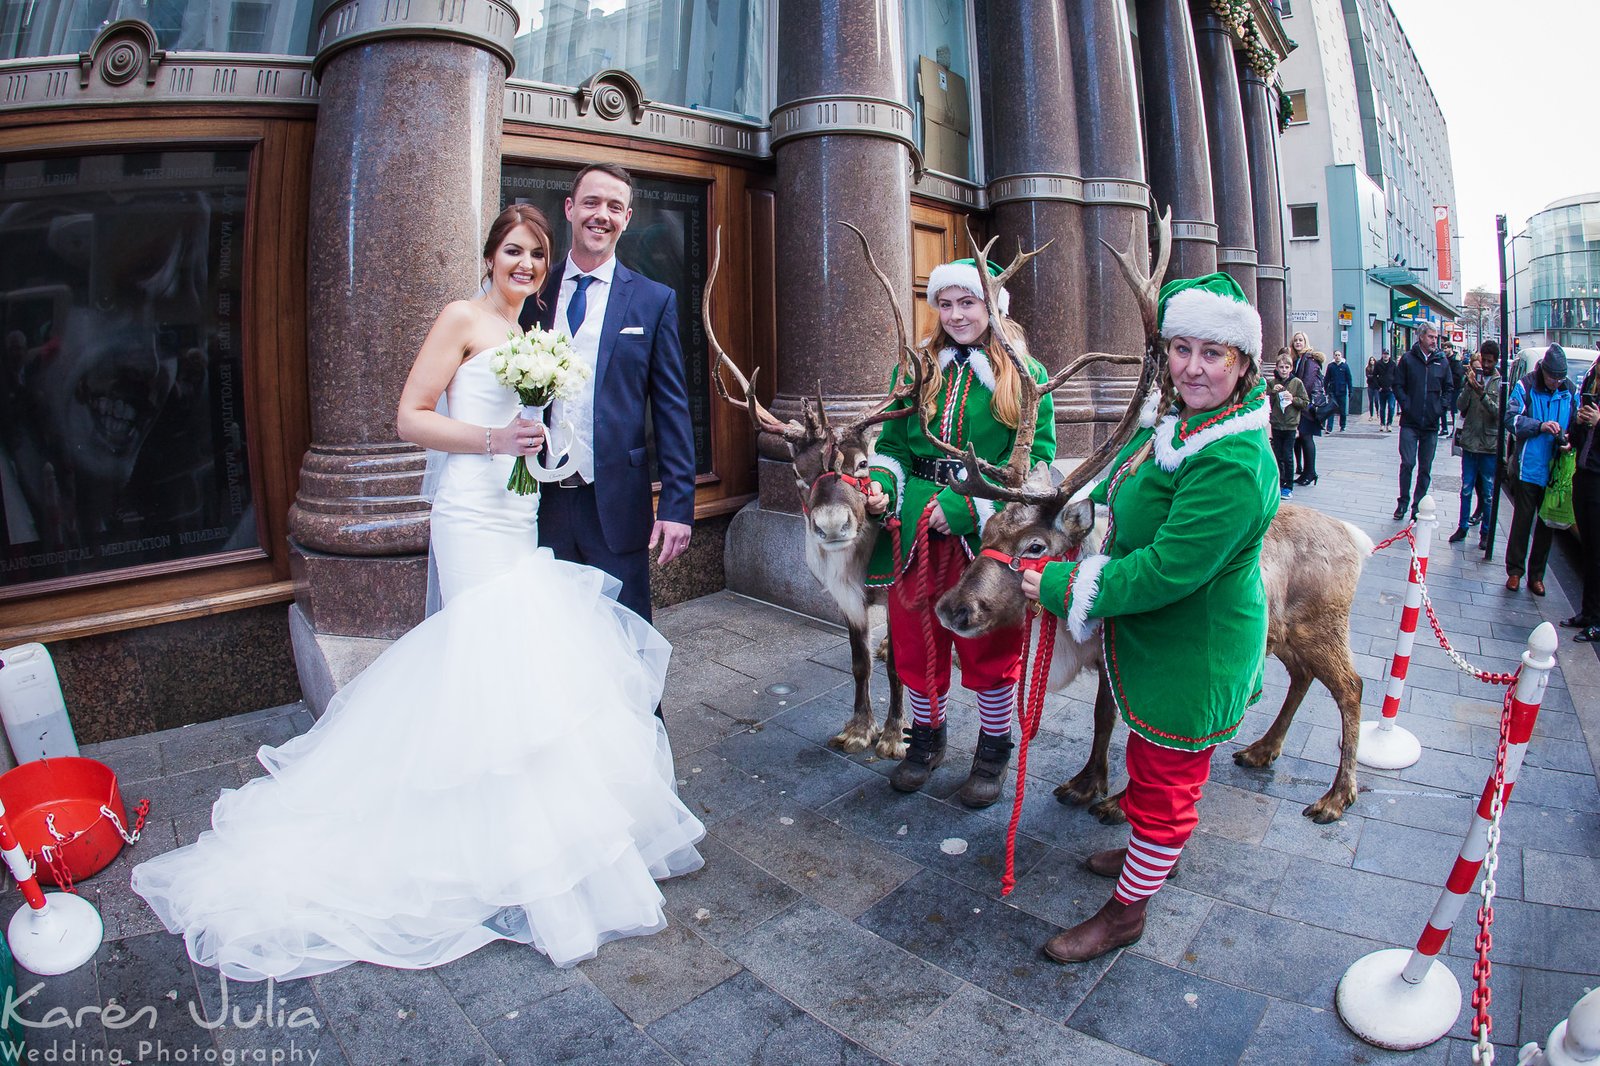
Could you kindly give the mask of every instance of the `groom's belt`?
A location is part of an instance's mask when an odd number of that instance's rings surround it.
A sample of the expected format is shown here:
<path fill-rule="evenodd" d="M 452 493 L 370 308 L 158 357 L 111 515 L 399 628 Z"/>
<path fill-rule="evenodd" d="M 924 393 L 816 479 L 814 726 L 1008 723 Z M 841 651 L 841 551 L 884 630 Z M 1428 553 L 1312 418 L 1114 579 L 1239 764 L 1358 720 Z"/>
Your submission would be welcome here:
<path fill-rule="evenodd" d="M 575 473 L 560 481 L 555 483 L 555 487 L 569 489 L 581 488 L 592 484 L 583 478 L 580 474 Z"/>
<path fill-rule="evenodd" d="M 912 473 L 916 476 L 939 485 L 946 485 L 959 479 L 961 473 L 964 469 L 964 464 L 961 460 L 946 458 L 930 458 L 913 456 L 911 460 Z"/>

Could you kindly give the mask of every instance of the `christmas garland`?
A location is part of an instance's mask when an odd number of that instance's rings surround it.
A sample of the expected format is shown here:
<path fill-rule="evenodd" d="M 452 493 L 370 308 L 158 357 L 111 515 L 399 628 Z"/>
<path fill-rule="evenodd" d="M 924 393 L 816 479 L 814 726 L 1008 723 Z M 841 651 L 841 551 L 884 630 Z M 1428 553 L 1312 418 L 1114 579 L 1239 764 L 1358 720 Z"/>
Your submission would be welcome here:
<path fill-rule="evenodd" d="M 1210 0 L 1210 8 L 1224 23 L 1243 45 L 1244 59 L 1256 73 L 1265 80 L 1270 81 L 1277 68 L 1277 56 L 1268 45 L 1257 24 L 1250 14 L 1249 0 Z"/>
<path fill-rule="evenodd" d="M 1288 92 L 1283 87 L 1281 83 L 1275 85 L 1278 98 L 1278 117 L 1279 133 L 1284 132 L 1291 123 L 1293 108 L 1293 104 Z"/>

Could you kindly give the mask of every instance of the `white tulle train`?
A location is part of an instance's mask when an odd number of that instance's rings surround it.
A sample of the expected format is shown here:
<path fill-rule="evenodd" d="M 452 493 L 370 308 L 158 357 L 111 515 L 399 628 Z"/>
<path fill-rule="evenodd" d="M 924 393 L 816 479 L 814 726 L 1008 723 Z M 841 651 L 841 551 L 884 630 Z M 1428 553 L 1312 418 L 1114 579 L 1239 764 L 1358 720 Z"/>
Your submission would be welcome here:
<path fill-rule="evenodd" d="M 532 944 L 562 967 L 592 957 L 607 940 L 656 932 L 666 925 L 657 880 L 697 869 L 703 826 L 676 797 L 668 738 L 653 712 L 661 694 L 670 648 L 657 632 L 609 597 L 615 582 L 597 570 L 556 561 L 541 550 L 498 579 L 468 590 L 392 646 L 340 694 L 310 732 L 258 754 L 269 775 L 223 793 L 213 809 L 213 827 L 195 843 L 135 867 L 132 883 L 171 931 L 183 934 L 191 958 L 239 981 L 310 976 L 359 961 L 409 968 L 439 966 L 500 938 Z"/>

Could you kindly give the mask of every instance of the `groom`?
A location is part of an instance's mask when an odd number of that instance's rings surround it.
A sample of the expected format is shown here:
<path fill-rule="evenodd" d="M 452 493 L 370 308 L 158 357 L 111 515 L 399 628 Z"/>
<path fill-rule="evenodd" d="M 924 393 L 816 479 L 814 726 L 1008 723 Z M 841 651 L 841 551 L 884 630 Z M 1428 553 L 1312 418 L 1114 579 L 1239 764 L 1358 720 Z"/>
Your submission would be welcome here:
<path fill-rule="evenodd" d="M 593 370 L 579 394 L 552 406 L 552 423 L 570 422 L 575 432 L 570 454 L 578 465 L 575 474 L 541 492 L 538 539 L 560 559 L 592 565 L 622 581 L 619 602 L 650 621 L 649 552 L 658 545 L 663 567 L 683 553 L 690 541 L 694 510 L 694 450 L 674 292 L 618 263 L 614 249 L 631 218 L 632 177 L 615 164 L 594 164 L 579 171 L 564 206 L 572 234 L 570 251 L 558 269 L 552 269 L 538 300 L 525 303 L 519 319 L 522 327 L 554 328 L 570 335 L 576 356 Z M 658 512 L 651 516 L 652 485 L 647 464 L 645 422 L 647 400 L 652 414 L 661 485 Z"/>

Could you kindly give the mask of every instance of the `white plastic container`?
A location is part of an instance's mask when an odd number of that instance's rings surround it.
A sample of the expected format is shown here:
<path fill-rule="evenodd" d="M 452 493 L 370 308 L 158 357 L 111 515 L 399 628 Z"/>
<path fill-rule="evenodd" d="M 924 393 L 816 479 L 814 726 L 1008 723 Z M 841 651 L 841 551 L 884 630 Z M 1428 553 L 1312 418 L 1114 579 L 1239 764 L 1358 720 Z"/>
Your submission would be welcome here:
<path fill-rule="evenodd" d="M 0 651 L 0 717 L 17 763 L 21 764 L 43 758 L 76 757 L 79 753 L 57 674 L 48 650 L 42 644 L 32 643 Z"/>

